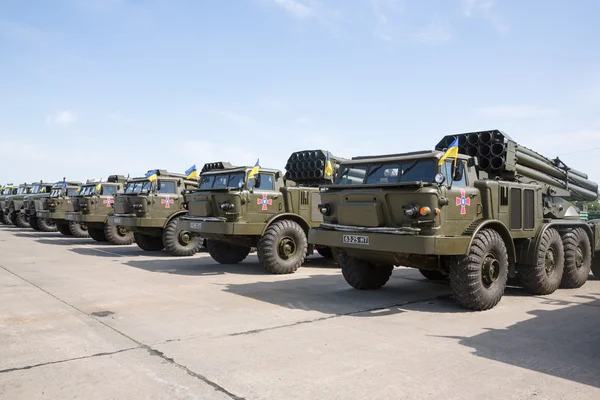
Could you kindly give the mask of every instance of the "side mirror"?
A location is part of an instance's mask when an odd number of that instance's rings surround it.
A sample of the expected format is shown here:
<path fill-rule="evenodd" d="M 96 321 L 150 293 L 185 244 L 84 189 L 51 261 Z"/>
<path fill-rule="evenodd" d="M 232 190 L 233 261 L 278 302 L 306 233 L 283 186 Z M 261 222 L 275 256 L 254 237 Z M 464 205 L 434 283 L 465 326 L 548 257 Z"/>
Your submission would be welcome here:
<path fill-rule="evenodd" d="M 455 170 L 454 172 L 453 179 L 454 181 L 458 181 L 462 180 L 463 176 L 463 170 L 462 165 L 459 164 Z"/>
<path fill-rule="evenodd" d="M 261 185 L 261 176 L 260 174 L 256 174 L 254 178 L 254 188 L 259 188 Z"/>

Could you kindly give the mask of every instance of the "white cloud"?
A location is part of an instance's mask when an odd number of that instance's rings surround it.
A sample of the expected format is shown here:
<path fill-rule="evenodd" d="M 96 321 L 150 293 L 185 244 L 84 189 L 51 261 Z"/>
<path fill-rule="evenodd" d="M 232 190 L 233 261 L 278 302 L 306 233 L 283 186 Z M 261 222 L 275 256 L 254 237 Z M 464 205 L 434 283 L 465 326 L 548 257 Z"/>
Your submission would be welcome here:
<path fill-rule="evenodd" d="M 64 125 L 68 125 L 73 123 L 77 121 L 77 115 L 71 110 L 63 110 L 51 115 L 46 116 L 46 123 L 49 125 L 55 124 Z"/>
<path fill-rule="evenodd" d="M 463 14 L 468 18 L 481 18 L 489 22 L 494 29 L 501 33 L 508 33 L 510 27 L 496 11 L 495 8 L 497 3 L 496 0 L 463 0 Z"/>
<path fill-rule="evenodd" d="M 311 16 L 313 13 L 313 8 L 307 4 L 304 3 L 298 0 L 273 0 L 276 4 L 282 8 L 295 18 L 296 18 L 301 20 Z"/>
<path fill-rule="evenodd" d="M 437 18 L 434 18 L 431 23 L 425 26 L 416 33 L 412 35 L 411 34 L 412 38 L 421 43 L 429 45 L 439 45 L 444 43 L 452 39 L 453 34 L 449 28 L 441 21 Z"/>
<path fill-rule="evenodd" d="M 503 118 L 534 118 L 556 116 L 558 111 L 548 108 L 544 108 L 537 106 L 526 106 L 506 105 L 504 106 L 497 106 L 485 107 L 477 110 L 477 114 L 482 117 Z"/>

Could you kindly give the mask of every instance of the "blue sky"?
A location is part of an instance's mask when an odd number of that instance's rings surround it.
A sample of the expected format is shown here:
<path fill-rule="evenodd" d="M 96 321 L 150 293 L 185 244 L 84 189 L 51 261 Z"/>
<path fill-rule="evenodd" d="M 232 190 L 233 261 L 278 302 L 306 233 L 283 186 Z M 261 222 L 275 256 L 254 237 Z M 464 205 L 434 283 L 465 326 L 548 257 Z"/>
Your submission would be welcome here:
<path fill-rule="evenodd" d="M 283 168 L 291 151 L 323 147 L 342 157 L 431 149 L 443 134 L 501 128 L 519 142 L 548 156 L 560 155 L 566 163 L 600 181 L 600 35 L 599 1 L 518 0 L 194 0 L 62 0 L 33 2 L 0 0 L 0 175 L 2 182 L 91 178 L 116 173 L 138 176 L 155 167 L 184 172 L 190 165 L 222 160 L 238 165 L 253 165 L 258 157 L 264 167 Z"/>

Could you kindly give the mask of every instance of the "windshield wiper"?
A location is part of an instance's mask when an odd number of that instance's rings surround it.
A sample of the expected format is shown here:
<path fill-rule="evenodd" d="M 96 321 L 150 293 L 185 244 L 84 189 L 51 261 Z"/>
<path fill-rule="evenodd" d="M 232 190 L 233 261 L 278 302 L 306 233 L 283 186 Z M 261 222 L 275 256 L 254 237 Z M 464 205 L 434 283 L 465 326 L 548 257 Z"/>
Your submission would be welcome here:
<path fill-rule="evenodd" d="M 420 162 L 420 160 L 416 160 L 412 162 L 407 168 L 402 171 L 399 177 L 398 181 L 400 181 L 401 178 L 413 168 Z"/>
<path fill-rule="evenodd" d="M 383 167 L 383 163 L 382 163 L 380 164 L 379 164 L 370 171 L 369 172 L 367 176 L 368 178 L 376 172 Z"/>

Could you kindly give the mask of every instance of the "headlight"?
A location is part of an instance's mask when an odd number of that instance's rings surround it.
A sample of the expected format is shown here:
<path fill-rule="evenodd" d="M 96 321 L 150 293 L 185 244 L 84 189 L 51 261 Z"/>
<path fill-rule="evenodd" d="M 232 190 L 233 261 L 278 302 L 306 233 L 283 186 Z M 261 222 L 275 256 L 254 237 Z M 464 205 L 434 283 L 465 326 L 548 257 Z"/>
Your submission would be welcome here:
<path fill-rule="evenodd" d="M 228 202 L 223 202 L 219 204 L 219 207 L 224 211 L 232 210 L 234 207 L 234 205 Z"/>
<path fill-rule="evenodd" d="M 327 216 L 331 214 L 331 206 L 328 204 L 319 204 L 318 206 L 319 210 L 322 215 Z"/>
<path fill-rule="evenodd" d="M 416 218 L 419 214 L 419 207 L 415 205 L 406 205 L 408 206 L 403 206 L 404 213 L 407 217 L 412 218 Z"/>

